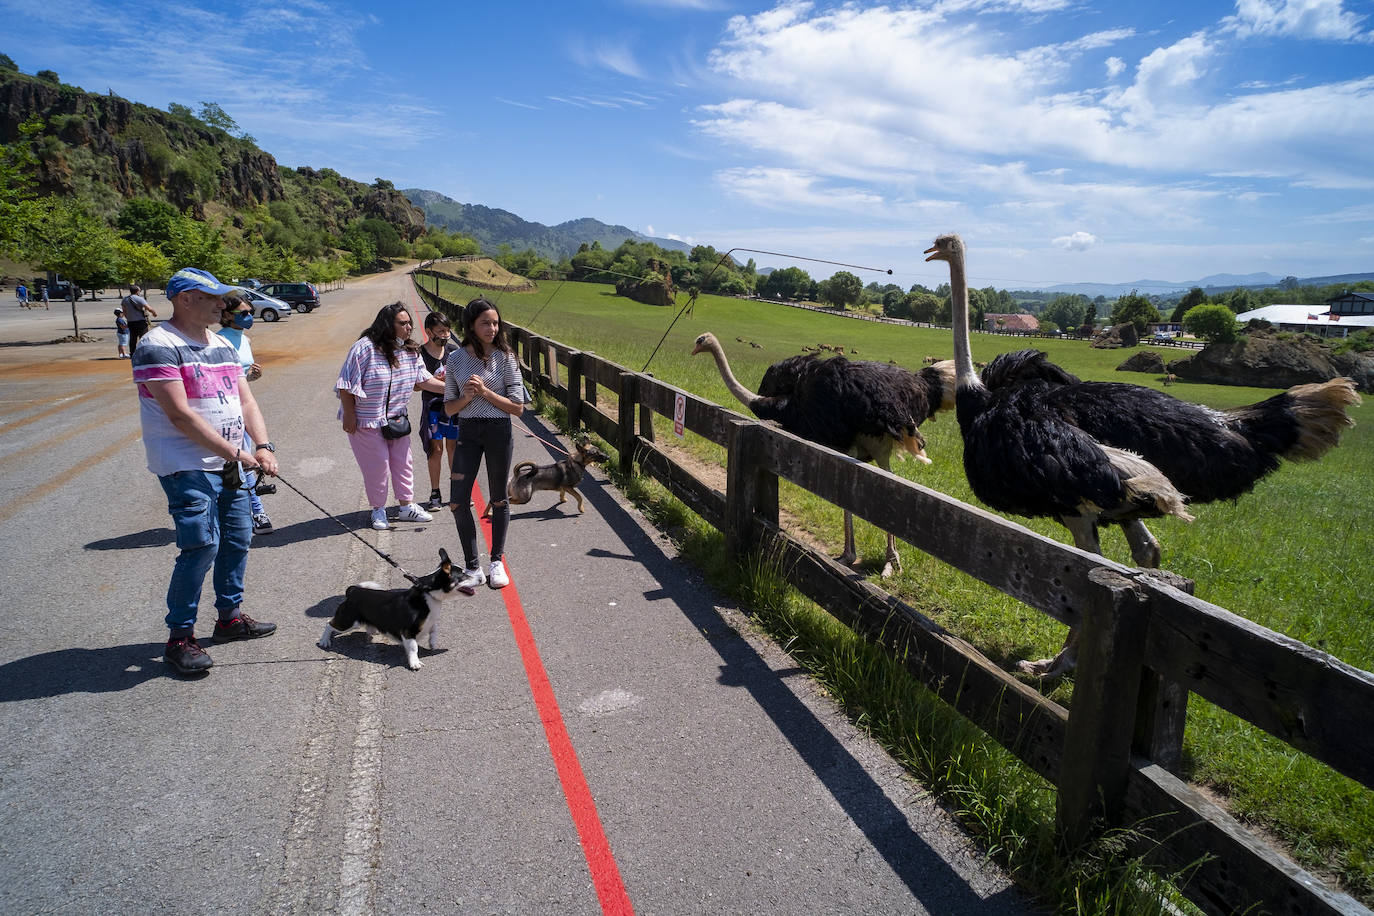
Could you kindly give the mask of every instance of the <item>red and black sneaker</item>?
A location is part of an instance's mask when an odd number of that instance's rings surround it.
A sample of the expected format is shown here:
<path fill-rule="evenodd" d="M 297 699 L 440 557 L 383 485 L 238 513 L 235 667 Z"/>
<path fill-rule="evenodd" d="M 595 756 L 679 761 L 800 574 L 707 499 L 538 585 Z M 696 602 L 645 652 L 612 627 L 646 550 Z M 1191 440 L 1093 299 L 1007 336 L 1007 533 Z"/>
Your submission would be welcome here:
<path fill-rule="evenodd" d="M 241 614 L 229 621 L 220 620 L 216 622 L 213 633 L 213 637 L 216 642 L 223 642 L 247 639 L 254 639 L 269 636 L 277 630 L 277 625 L 273 623 L 266 623 L 257 621 L 245 614 Z"/>
<path fill-rule="evenodd" d="M 182 675 L 204 674 L 213 664 L 211 657 L 200 647 L 194 636 L 171 639 L 167 642 L 164 655 L 164 660 Z"/>

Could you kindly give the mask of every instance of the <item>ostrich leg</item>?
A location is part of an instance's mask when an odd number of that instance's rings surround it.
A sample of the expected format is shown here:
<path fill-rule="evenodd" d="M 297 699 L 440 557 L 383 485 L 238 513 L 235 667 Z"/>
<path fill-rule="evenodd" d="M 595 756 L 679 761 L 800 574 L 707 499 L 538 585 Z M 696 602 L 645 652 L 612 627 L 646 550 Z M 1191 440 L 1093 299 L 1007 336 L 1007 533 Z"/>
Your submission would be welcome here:
<path fill-rule="evenodd" d="M 1121 523 L 1122 529 L 1130 547 L 1133 558 L 1138 566 L 1145 568 L 1158 568 L 1161 560 L 1161 550 L 1158 542 L 1141 520 L 1136 519 Z"/>
<path fill-rule="evenodd" d="M 851 566 L 856 562 L 857 554 L 852 513 L 847 509 L 843 511 L 844 545 L 842 554 L 836 558 L 837 562 Z"/>
<path fill-rule="evenodd" d="M 1076 652 L 1078 633 L 1076 628 L 1071 628 L 1059 653 L 1053 658 L 1034 661 L 1024 660 L 1017 662 L 1016 669 L 1020 672 L 1047 678 L 1057 678 L 1072 671 L 1076 665 Z M 1063 516 L 1059 520 L 1072 534 L 1076 548 L 1100 555 L 1101 550 L 1096 517 L 1091 515 Z"/>

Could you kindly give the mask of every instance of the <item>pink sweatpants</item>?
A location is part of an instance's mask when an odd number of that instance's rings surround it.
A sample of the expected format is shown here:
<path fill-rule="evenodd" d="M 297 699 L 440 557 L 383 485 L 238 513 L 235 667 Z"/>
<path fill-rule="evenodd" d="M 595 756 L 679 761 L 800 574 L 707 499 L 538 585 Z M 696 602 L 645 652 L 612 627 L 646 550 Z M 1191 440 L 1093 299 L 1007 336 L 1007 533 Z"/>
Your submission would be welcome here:
<path fill-rule="evenodd" d="M 387 503 L 388 473 L 398 502 L 407 503 L 413 500 L 413 481 L 410 436 L 389 440 L 381 435 L 380 428 L 360 428 L 349 436 L 350 444 L 362 474 L 369 503 L 373 509 L 385 507 Z"/>

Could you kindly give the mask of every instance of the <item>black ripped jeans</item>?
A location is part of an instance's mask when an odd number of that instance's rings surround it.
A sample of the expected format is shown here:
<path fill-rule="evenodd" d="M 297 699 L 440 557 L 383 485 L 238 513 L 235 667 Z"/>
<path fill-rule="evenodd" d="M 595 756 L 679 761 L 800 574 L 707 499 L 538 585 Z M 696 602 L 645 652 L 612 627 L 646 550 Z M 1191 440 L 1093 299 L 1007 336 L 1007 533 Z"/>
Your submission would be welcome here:
<path fill-rule="evenodd" d="M 490 562 L 503 559 L 504 547 L 510 516 L 507 488 L 513 453 L 513 433 L 510 418 L 458 418 L 459 433 L 451 472 L 450 507 L 453 511 L 466 568 L 477 568 L 479 555 L 476 522 L 470 506 L 471 496 L 479 466 L 486 457 L 488 484 L 488 499 L 491 509 L 492 538 Z"/>

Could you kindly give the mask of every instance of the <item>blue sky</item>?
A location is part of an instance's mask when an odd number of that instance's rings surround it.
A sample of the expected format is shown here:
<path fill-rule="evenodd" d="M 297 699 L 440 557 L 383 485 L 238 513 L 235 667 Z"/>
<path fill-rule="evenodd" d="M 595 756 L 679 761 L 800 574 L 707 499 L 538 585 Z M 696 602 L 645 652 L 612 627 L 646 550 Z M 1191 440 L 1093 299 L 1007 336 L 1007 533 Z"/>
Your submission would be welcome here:
<path fill-rule="evenodd" d="M 311 0 L 143 2 L 139 0 L 0 0 L 6 27 L 0 46 L 26 72 L 55 69 L 64 81 L 158 107 L 216 101 L 285 166 L 330 167 L 362 181 L 384 178 L 551 224 L 585 216 L 688 242 L 782 252 L 892 270 L 894 282 L 936 284 L 948 276 L 919 253 L 943 230 L 964 235 L 974 284 L 1010 287 L 1081 281 L 1189 280 L 1220 272 L 1312 276 L 1374 270 L 1374 0 L 1252 0 L 1126 4 L 1097 0 L 948 0 L 907 4 L 731 3 L 708 0 L 611 0 L 594 4 L 398 2 L 383 5 Z M 835 268 L 798 262 L 817 278 Z M 760 266 L 782 266 L 785 259 L 754 255 Z M 865 283 L 887 275 L 855 270 Z"/>

